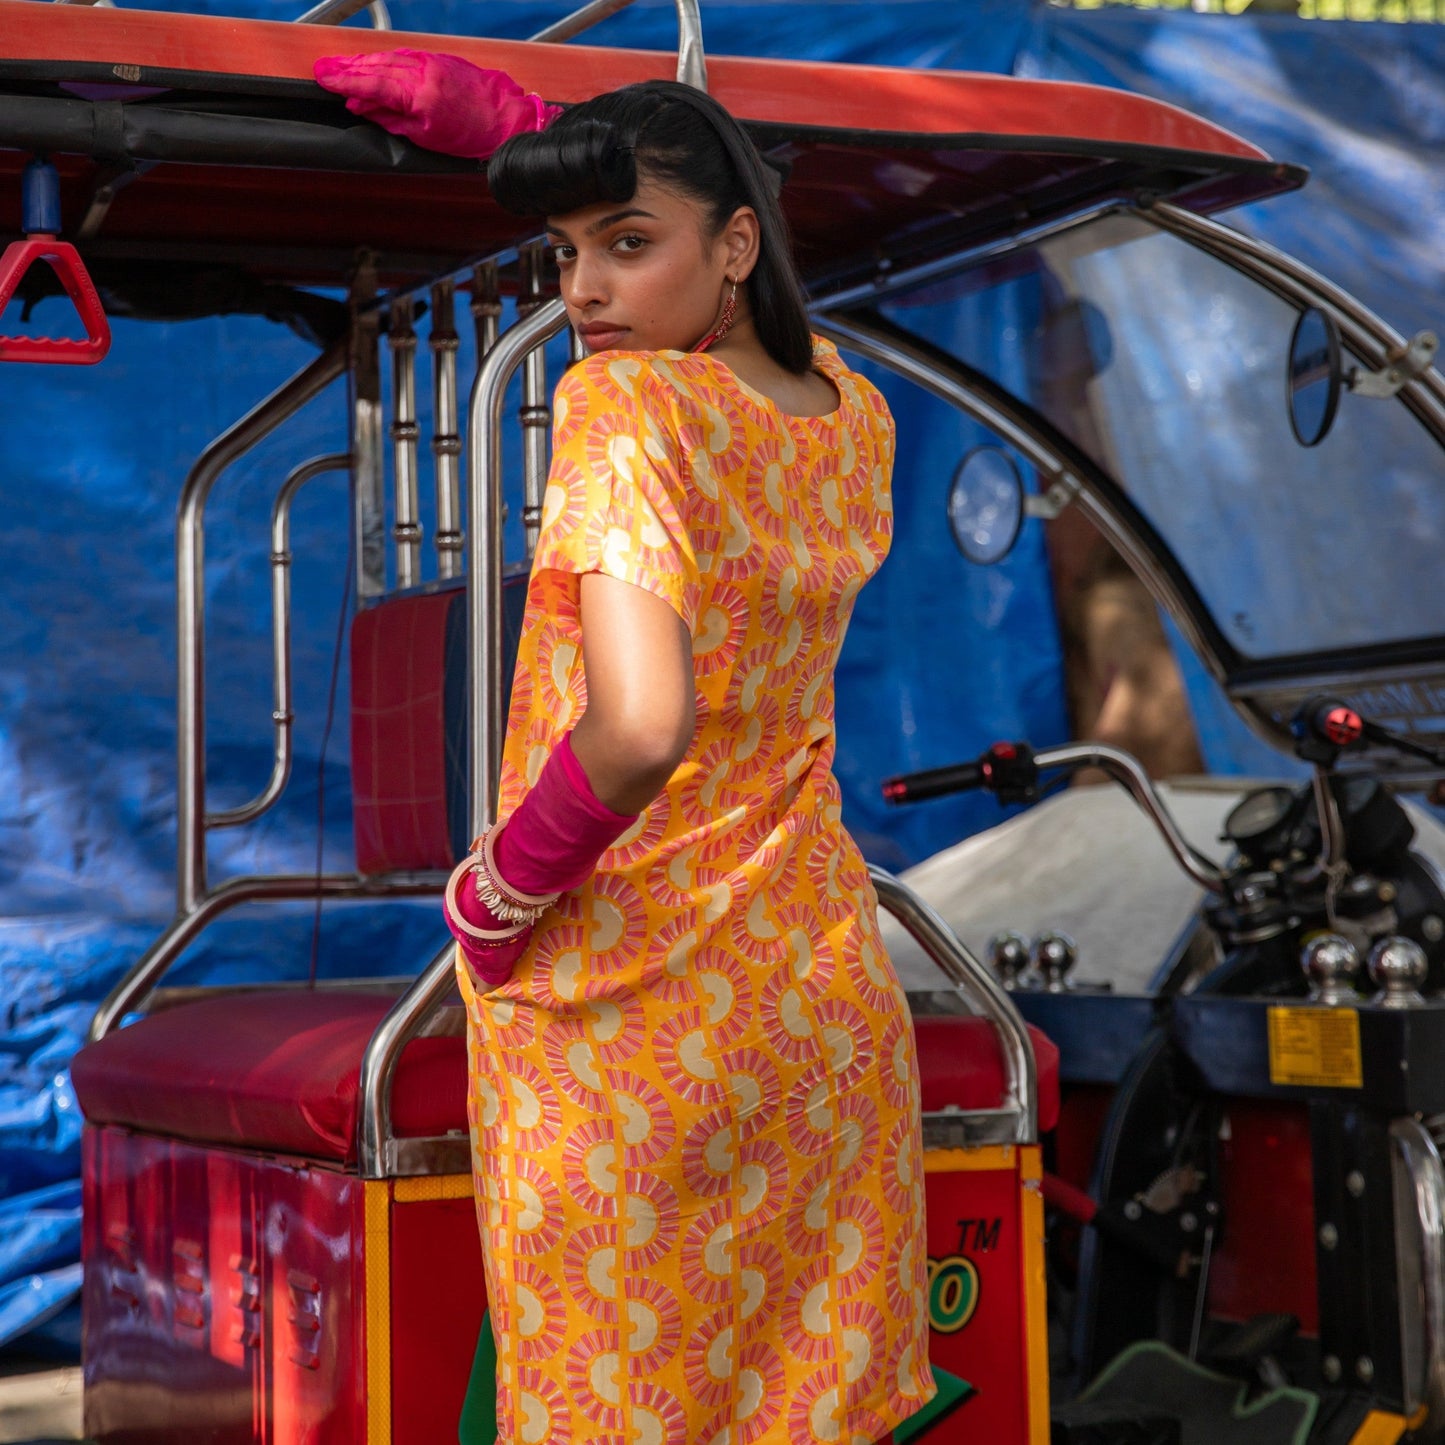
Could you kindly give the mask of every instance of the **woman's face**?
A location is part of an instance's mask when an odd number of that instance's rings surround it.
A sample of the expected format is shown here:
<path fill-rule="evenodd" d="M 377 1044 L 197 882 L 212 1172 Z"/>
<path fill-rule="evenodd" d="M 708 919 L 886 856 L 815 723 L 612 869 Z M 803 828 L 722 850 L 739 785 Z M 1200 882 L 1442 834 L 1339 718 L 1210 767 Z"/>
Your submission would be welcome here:
<path fill-rule="evenodd" d="M 635 194 L 629 202 L 603 202 L 548 219 L 547 230 L 560 274 L 561 292 L 570 323 L 590 352 L 613 350 L 688 350 L 713 328 L 729 289 L 728 277 L 744 280 L 752 265 L 746 234 L 757 222 L 751 209 L 742 208 L 716 237 L 710 235 L 705 209 L 699 203 L 641 177 Z"/>

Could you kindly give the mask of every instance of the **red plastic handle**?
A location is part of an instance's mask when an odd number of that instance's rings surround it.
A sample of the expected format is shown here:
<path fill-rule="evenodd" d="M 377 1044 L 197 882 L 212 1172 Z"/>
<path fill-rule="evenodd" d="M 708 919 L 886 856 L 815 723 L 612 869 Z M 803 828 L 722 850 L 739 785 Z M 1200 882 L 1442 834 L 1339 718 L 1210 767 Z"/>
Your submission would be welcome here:
<path fill-rule="evenodd" d="M 34 235 L 11 244 L 0 257 L 0 313 L 5 309 L 24 274 L 38 261 L 46 261 L 57 274 L 85 326 L 87 335 L 84 340 L 42 337 L 0 335 L 0 362 L 32 362 L 85 365 L 100 362 L 110 349 L 111 334 L 104 308 L 83 262 L 73 245 L 45 235 Z"/>

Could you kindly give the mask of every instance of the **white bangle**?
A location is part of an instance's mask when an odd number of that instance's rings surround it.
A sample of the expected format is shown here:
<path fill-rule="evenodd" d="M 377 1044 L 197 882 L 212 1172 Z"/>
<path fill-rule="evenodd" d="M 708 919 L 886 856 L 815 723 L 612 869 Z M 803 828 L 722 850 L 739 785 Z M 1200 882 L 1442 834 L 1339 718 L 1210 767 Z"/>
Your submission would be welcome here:
<path fill-rule="evenodd" d="M 498 917 L 514 923 L 532 924 L 555 903 L 560 894 L 537 895 L 525 893 L 507 883 L 496 864 L 495 855 L 496 840 L 505 828 L 507 820 L 503 819 L 490 826 L 480 838 L 480 861 L 474 865 L 476 895 L 481 903 Z"/>

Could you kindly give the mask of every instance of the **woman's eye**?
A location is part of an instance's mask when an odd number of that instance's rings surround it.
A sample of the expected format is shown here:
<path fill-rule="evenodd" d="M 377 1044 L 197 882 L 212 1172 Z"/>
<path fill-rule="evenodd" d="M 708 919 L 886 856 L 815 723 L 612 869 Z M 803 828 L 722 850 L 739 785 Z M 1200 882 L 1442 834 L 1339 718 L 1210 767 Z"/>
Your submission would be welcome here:
<path fill-rule="evenodd" d="M 625 253 L 634 253 L 644 247 L 647 243 L 644 237 L 634 234 L 628 234 L 618 237 L 614 243 L 615 247 Z"/>
<path fill-rule="evenodd" d="M 551 249 L 553 261 L 559 265 L 572 261 L 576 256 L 575 248 L 559 243 L 553 245 Z"/>

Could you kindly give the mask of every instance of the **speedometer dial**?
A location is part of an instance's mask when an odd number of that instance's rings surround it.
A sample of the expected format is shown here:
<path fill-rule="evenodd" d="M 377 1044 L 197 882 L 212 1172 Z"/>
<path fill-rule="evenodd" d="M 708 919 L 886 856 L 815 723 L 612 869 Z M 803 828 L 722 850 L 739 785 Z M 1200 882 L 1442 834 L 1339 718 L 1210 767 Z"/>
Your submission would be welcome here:
<path fill-rule="evenodd" d="M 1288 787 L 1276 786 L 1257 790 L 1244 797 L 1229 814 L 1224 825 L 1224 836 L 1249 857 L 1258 858 L 1283 847 L 1285 842 L 1283 831 L 1290 817 L 1295 800 L 1295 792 Z"/>

